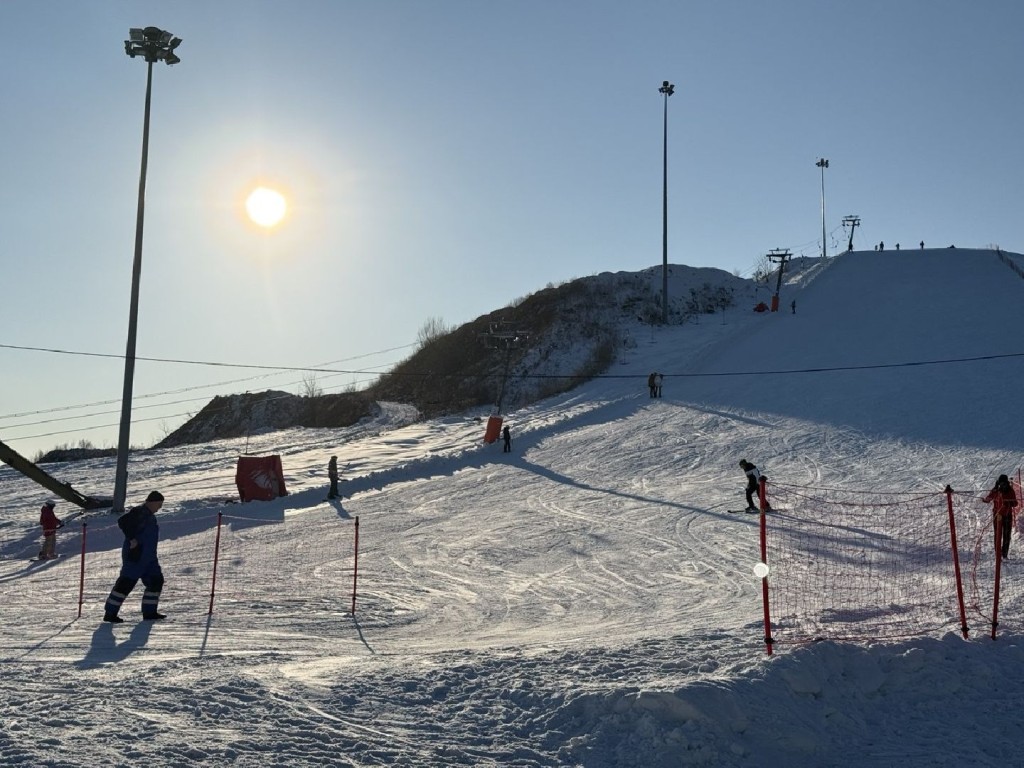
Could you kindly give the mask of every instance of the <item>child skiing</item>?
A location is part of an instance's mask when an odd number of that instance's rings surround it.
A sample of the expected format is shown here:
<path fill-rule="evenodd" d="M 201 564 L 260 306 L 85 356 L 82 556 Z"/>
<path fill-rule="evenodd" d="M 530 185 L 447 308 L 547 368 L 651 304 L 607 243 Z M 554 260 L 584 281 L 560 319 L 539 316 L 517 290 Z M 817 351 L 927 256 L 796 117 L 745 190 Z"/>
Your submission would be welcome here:
<path fill-rule="evenodd" d="M 55 505 L 55 501 L 51 500 L 46 500 L 41 508 L 40 517 L 40 524 L 43 529 L 43 543 L 37 559 L 41 560 L 54 559 L 59 556 L 55 553 L 56 535 L 57 528 L 63 527 L 64 523 L 58 519 L 54 511 Z"/>
<path fill-rule="evenodd" d="M 759 511 L 759 506 L 755 503 L 754 498 L 755 494 L 759 494 L 759 490 L 761 475 L 756 466 L 756 465 L 744 459 L 739 461 L 739 465 L 745 473 L 747 480 L 747 485 L 745 491 L 747 506 L 746 512 L 751 513 L 755 513 Z M 766 503 L 766 511 L 771 511 L 771 505 Z"/>

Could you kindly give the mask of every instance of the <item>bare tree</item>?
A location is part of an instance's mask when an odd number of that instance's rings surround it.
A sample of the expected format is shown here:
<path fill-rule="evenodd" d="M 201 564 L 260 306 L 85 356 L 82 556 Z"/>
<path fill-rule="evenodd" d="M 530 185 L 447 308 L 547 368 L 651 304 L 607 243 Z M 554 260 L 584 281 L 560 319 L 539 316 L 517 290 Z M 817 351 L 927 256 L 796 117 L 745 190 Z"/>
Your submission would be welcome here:
<path fill-rule="evenodd" d="M 422 349 L 433 341 L 450 333 L 452 329 L 444 323 L 443 318 L 434 316 L 427 319 L 420 328 L 417 334 L 417 344 L 419 349 Z"/>
<path fill-rule="evenodd" d="M 756 261 L 752 279 L 756 282 L 767 282 L 771 274 L 776 270 L 768 255 L 763 255 Z"/>
<path fill-rule="evenodd" d="M 312 372 L 308 372 L 303 375 L 302 382 L 300 386 L 300 395 L 310 398 L 320 397 L 323 393 L 322 387 L 319 384 L 316 374 Z"/>

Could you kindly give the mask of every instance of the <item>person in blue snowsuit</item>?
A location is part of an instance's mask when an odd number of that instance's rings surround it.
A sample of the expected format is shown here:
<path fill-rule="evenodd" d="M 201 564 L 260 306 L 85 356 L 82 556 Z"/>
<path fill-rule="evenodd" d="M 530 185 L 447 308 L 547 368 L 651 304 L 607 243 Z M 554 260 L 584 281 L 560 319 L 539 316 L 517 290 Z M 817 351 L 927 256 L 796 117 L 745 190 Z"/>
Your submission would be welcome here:
<path fill-rule="evenodd" d="M 119 518 L 118 523 L 125 537 L 121 552 L 122 564 L 120 573 L 105 603 L 104 622 L 119 623 L 123 621 L 118 615 L 124 601 L 141 579 L 145 589 L 141 604 L 143 620 L 162 620 L 166 616 L 157 611 L 160 596 L 164 583 L 164 579 L 158 558 L 159 527 L 155 514 L 162 506 L 164 498 L 157 490 L 148 495 L 145 504 L 133 508 Z"/>

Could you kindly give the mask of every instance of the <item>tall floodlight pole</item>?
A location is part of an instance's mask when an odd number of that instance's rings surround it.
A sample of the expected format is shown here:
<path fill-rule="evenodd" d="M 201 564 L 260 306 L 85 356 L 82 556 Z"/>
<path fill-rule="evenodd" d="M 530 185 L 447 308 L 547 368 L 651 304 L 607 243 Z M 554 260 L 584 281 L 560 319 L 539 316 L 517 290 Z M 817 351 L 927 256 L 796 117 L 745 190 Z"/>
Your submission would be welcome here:
<path fill-rule="evenodd" d="M 825 201 L 824 180 L 824 170 L 829 167 L 829 160 L 821 158 L 816 162 L 816 166 L 821 169 L 821 194 L 822 226 L 822 257 L 827 259 L 826 234 Z"/>
<path fill-rule="evenodd" d="M 662 303 L 662 324 L 668 324 L 668 277 L 667 214 L 667 107 L 668 97 L 674 94 L 674 85 L 666 80 L 658 90 L 664 97 L 663 138 L 663 280 Z"/>
<path fill-rule="evenodd" d="M 112 511 L 119 512 L 124 510 L 127 493 L 127 464 L 129 448 L 137 329 L 137 322 L 143 238 L 144 208 L 148 155 L 152 77 L 153 63 L 163 61 L 169 65 L 179 63 L 180 59 L 174 52 L 182 41 L 168 32 L 152 26 L 144 28 L 131 28 L 129 40 L 125 40 L 125 53 L 132 58 L 142 56 L 147 63 L 147 70 L 140 179 L 139 184 L 136 229 L 128 331 L 125 358 L 125 371 Z"/>

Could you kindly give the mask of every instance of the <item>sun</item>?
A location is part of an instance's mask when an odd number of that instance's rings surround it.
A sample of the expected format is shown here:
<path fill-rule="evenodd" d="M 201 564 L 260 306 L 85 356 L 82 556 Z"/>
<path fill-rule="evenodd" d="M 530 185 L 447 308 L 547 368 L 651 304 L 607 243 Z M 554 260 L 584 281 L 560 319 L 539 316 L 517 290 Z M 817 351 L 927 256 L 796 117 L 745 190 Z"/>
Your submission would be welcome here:
<path fill-rule="evenodd" d="M 272 228 L 281 222 L 287 211 L 287 201 L 281 193 L 268 187 L 261 186 L 254 189 L 248 196 L 245 202 L 246 211 L 249 217 L 256 225 L 266 228 Z"/>

